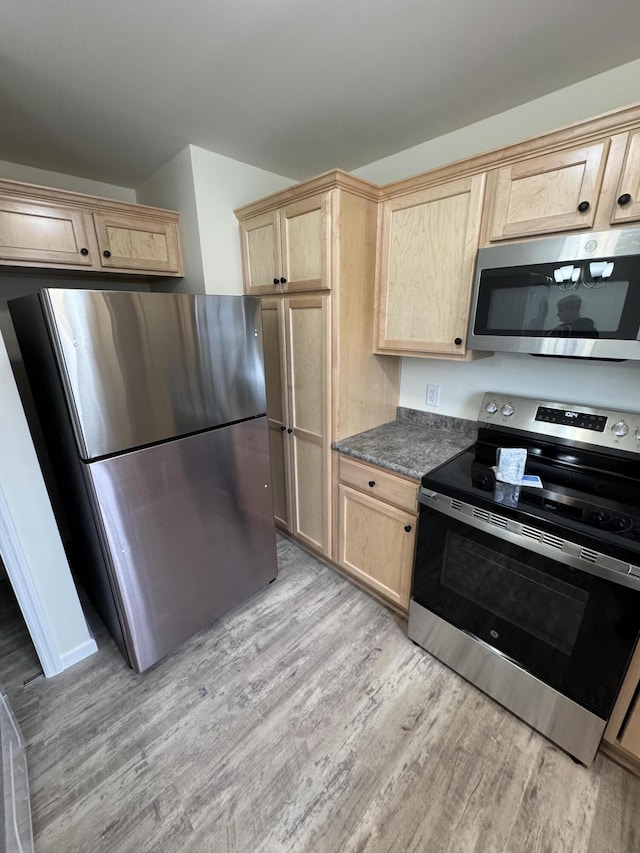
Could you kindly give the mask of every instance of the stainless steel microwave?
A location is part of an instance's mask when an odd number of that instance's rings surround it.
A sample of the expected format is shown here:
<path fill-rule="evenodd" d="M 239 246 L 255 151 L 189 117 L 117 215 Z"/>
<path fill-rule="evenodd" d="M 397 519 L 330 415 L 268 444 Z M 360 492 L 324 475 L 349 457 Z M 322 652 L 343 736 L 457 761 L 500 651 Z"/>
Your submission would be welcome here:
<path fill-rule="evenodd" d="M 584 233 L 479 249 L 471 311 L 471 320 L 467 345 L 470 350 L 518 352 L 552 356 L 621 360 L 640 359 L 640 227 L 600 232 Z"/>

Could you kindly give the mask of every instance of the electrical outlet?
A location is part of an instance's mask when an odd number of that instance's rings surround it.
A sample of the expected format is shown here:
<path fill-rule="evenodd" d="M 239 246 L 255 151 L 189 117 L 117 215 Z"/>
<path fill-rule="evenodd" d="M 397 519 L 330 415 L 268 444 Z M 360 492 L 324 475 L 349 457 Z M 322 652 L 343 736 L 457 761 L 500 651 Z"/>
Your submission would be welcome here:
<path fill-rule="evenodd" d="M 428 385 L 427 390 L 426 401 L 427 405 L 435 406 L 439 406 L 440 402 L 440 385 Z"/>

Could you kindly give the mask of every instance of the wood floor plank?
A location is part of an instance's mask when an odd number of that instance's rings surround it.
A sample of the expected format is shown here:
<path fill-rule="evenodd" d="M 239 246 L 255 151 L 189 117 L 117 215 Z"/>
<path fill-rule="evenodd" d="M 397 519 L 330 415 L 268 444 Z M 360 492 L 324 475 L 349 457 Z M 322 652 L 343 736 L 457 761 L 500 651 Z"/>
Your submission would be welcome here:
<path fill-rule="evenodd" d="M 600 756 L 589 770 L 578 764 L 406 638 L 406 622 L 286 538 L 278 538 L 279 578 L 275 583 L 198 635 L 142 676 L 130 671 L 103 627 L 87 605 L 100 652 L 57 677 L 22 685 L 33 672 L 34 654 L 18 610 L 0 588 L 1 648 L 4 684 L 27 744 L 36 853 L 362 853 L 639 853 L 640 780 Z"/>

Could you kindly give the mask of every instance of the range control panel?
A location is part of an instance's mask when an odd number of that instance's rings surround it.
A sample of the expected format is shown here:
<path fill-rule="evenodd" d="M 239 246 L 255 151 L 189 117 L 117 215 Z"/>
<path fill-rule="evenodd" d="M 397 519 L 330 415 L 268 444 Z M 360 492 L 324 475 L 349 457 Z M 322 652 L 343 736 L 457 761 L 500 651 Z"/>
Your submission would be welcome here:
<path fill-rule="evenodd" d="M 540 400 L 489 392 L 484 395 L 478 418 L 479 425 L 492 424 L 528 432 L 583 442 L 600 447 L 627 451 L 640 454 L 640 413 L 604 409 L 568 403 Z"/>
<path fill-rule="evenodd" d="M 594 414 L 588 414 L 580 411 L 555 408 L 551 408 L 546 406 L 539 406 L 535 418 L 538 421 L 569 426 L 577 428 L 594 430 L 598 432 L 604 432 L 608 420 L 606 416 Z"/>

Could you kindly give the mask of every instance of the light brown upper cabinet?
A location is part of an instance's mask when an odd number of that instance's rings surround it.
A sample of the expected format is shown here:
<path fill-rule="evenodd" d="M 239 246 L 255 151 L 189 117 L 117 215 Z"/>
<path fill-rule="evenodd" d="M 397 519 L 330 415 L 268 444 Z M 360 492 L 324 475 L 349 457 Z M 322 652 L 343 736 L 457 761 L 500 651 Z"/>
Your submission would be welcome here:
<path fill-rule="evenodd" d="M 472 282 L 479 237 L 485 175 L 475 175 L 382 200 L 379 213 L 379 240 L 376 282 L 376 352 L 395 355 L 464 358 Z"/>
<path fill-rule="evenodd" d="M 630 134 L 628 146 L 619 181 L 611 220 L 611 224 L 622 224 L 640 220 L 640 130 Z"/>
<path fill-rule="evenodd" d="M 372 352 L 378 187 L 340 170 L 333 170 L 235 210 L 240 227 L 245 293 L 271 294 L 261 296 L 267 408 L 270 439 L 275 524 L 315 551 L 332 560 L 337 550 L 338 485 L 336 452 L 331 450 L 332 442 L 393 420 L 396 415 L 400 359 L 379 357 Z M 278 280 L 274 286 L 273 264 L 277 262 Z"/>
<path fill-rule="evenodd" d="M 106 269 L 124 269 L 132 271 L 152 271 L 165 274 L 178 273 L 180 269 L 180 255 L 178 235 L 176 223 L 156 220 L 148 217 L 100 213 L 93 214 L 100 255 L 100 265 Z"/>
<path fill-rule="evenodd" d="M 274 513 L 276 521 L 308 546 L 328 556 L 330 550 L 329 497 L 330 484 L 329 451 L 330 408 L 329 403 L 330 346 L 329 337 L 330 293 L 310 293 L 279 298 L 265 298 L 262 305 L 267 409 L 270 440 Z"/>
<path fill-rule="evenodd" d="M 277 209 L 240 221 L 245 283 L 245 293 L 257 294 L 329 289 L 329 243 L 331 231 L 331 206 L 334 194 L 330 191 L 288 203 Z"/>
<path fill-rule="evenodd" d="M 606 140 L 590 145 L 546 154 L 499 168 L 490 183 L 494 184 L 490 207 L 489 242 L 572 230 L 593 228 L 610 140 Z"/>
<path fill-rule="evenodd" d="M 56 266 L 69 265 L 86 267 L 92 265 L 87 225 L 84 214 L 81 210 L 62 207 L 52 204 L 27 202 L 11 197 L 0 197 L 0 259 L 4 262 L 18 262 Z"/>
<path fill-rule="evenodd" d="M 176 212 L 10 181 L 0 181 L 0 265 L 75 270 L 107 271 L 158 276 L 179 276 L 183 275 L 178 232 L 178 216 Z"/>

